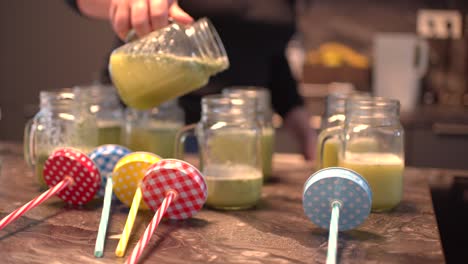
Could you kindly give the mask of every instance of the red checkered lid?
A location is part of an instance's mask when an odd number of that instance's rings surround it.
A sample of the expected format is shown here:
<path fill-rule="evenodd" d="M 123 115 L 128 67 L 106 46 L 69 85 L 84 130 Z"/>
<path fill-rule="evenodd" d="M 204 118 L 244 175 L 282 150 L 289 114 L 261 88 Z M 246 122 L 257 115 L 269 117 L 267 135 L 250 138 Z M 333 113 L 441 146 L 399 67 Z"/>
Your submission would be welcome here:
<path fill-rule="evenodd" d="M 149 207 L 155 211 L 160 207 L 168 191 L 174 190 L 177 194 L 176 199 L 172 202 L 167 210 L 165 217 L 172 219 L 185 219 L 191 217 L 201 209 L 205 202 L 207 197 L 207 188 L 203 175 L 194 166 L 184 161 L 173 159 L 164 159 L 150 166 L 141 184 L 144 200 Z"/>
<path fill-rule="evenodd" d="M 45 182 L 51 187 L 55 186 L 67 176 L 73 177 L 74 182 L 56 194 L 69 204 L 80 205 L 84 204 L 92 200 L 100 186 L 101 178 L 97 168 L 90 158 L 78 150 L 70 148 L 60 148 L 53 152 L 49 157 L 45 163 L 43 173 Z"/>

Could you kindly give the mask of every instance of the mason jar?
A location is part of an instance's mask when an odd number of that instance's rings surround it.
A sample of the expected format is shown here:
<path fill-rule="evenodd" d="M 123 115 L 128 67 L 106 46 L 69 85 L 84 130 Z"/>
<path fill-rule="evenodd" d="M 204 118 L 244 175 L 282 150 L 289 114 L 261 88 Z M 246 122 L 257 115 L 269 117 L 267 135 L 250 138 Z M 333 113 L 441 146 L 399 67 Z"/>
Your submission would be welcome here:
<path fill-rule="evenodd" d="M 84 89 L 89 89 L 91 94 L 91 112 L 96 115 L 98 130 L 98 145 L 113 144 L 120 144 L 121 134 L 124 118 L 124 110 L 122 105 L 120 102 L 116 89 L 111 85 L 103 85 L 99 84 L 86 87 L 78 87 Z"/>
<path fill-rule="evenodd" d="M 90 108 L 91 103 L 89 93 L 76 89 L 64 89 L 56 91 L 40 91 L 40 111 L 26 124 L 24 137 L 25 157 L 26 162 L 34 170 L 40 186 L 43 188 L 48 188 L 43 179 L 43 167 L 45 162 L 53 151 L 58 148 L 65 147 L 70 147 L 75 148 L 87 154 L 98 145 L 98 134 L 97 123 L 95 115 L 91 113 Z"/>
<path fill-rule="evenodd" d="M 182 150 L 183 140 L 190 133 L 194 133 L 198 141 L 199 151 L 200 167 L 208 186 L 208 197 L 205 205 L 214 208 L 228 210 L 236 210 L 254 207 L 260 199 L 263 182 L 260 148 L 261 127 L 257 120 L 255 106 L 255 101 L 242 98 L 231 98 L 224 95 L 210 95 L 202 98 L 202 107 L 201 120 L 196 124 L 190 125 L 181 130 L 177 138 L 178 145 L 177 149 Z M 178 158 L 183 157 L 182 153 L 178 153 Z"/>
<path fill-rule="evenodd" d="M 328 139 L 337 138 L 339 142 L 338 153 L 338 166 L 350 169 L 362 175 L 368 182 L 373 193 L 372 202 L 372 210 L 376 212 L 387 211 L 397 206 L 402 198 L 404 162 L 404 130 L 400 122 L 399 101 L 377 97 L 372 97 L 367 99 L 362 98 L 348 99 L 346 103 L 346 118 L 344 127 L 328 131 L 319 143 L 323 147 Z"/>
<path fill-rule="evenodd" d="M 261 126 L 261 145 L 262 167 L 264 181 L 266 181 L 272 176 L 272 162 L 274 150 L 275 136 L 275 132 L 272 121 L 273 112 L 271 104 L 271 96 L 269 90 L 263 87 L 249 86 L 234 86 L 223 89 L 222 93 L 235 98 L 240 98 L 244 97 L 251 98 L 256 101 L 256 111 L 257 119 Z"/>
<path fill-rule="evenodd" d="M 122 144 L 134 151 L 144 151 L 153 153 L 164 158 L 175 158 L 175 145 L 177 132 L 184 126 L 184 114 L 183 110 L 178 104 L 178 100 L 170 100 L 157 107 L 144 111 L 131 108 L 127 108 L 125 116 L 125 121 L 124 130 L 122 136 Z"/>

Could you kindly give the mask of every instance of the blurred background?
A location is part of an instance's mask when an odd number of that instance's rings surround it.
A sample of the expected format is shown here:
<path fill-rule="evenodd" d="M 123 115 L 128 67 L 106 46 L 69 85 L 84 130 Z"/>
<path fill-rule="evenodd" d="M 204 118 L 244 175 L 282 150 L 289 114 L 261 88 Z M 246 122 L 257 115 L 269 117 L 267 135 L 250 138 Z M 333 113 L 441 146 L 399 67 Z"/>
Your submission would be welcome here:
<path fill-rule="evenodd" d="M 459 0 L 450 1 L 424 0 L 367 1 L 363 0 L 322 0 L 310 1 L 298 0 L 297 9 L 298 29 L 286 51 L 292 68 L 297 78 L 301 82 L 300 91 L 312 116 L 310 123 L 318 130 L 324 109 L 325 95 L 336 86 L 351 86 L 358 90 L 368 91 L 380 95 L 404 98 L 415 97 L 415 101 L 406 103 L 402 110 L 402 119 L 406 133 L 406 165 L 429 167 L 467 169 L 468 117 L 466 110 L 468 103 L 466 84 L 468 54 L 466 41 L 468 2 Z M 0 140 L 22 140 L 24 123 L 38 111 L 39 91 L 92 83 L 98 80 L 99 72 L 115 41 L 108 22 L 81 17 L 61 0 L 50 0 L 46 2 L 19 0 L 0 2 L 2 40 L 0 48 L 1 55 L 0 66 L 0 107 L 3 113 L 0 125 Z M 398 66 L 415 68 L 417 64 L 426 69 L 406 75 L 390 75 L 391 70 L 382 67 L 391 63 Z M 277 146 L 277 151 L 294 152 L 298 150 L 297 144 L 279 129 L 279 135 L 285 137 Z M 388 61 L 399 52 L 409 52 L 407 61 Z M 414 41 L 423 40 L 430 48 L 423 53 L 420 46 L 412 47 Z M 407 39 L 406 43 L 396 41 L 402 36 Z M 389 95 L 384 92 L 390 90 L 398 93 Z"/>
<path fill-rule="evenodd" d="M 406 165 L 411 166 L 456 169 L 468 169 L 468 93 L 467 88 L 468 64 L 468 0 L 395 0 L 391 1 L 375 0 L 320 0 L 308 1 L 298 0 L 297 11 L 297 33 L 286 50 L 293 72 L 300 83 L 300 91 L 312 116 L 309 123 L 318 130 L 325 108 L 325 97 L 330 91 L 339 87 L 349 87 L 382 95 L 390 91 L 396 92 L 390 96 L 405 100 L 401 118 L 405 129 Z M 73 11 L 61 0 L 36 1 L 28 0 L 0 1 L 0 30 L 2 37 L 0 44 L 0 106 L 2 113 L 0 124 L 0 141 L 22 141 L 24 124 L 38 111 L 39 91 L 70 87 L 81 84 L 89 84 L 98 80 L 100 70 L 114 44 L 115 39 L 108 22 L 83 18 Z M 461 180 L 456 184 L 443 189 L 432 188 L 432 193 L 447 257 L 455 261 L 458 253 L 451 245 L 457 243 L 456 229 L 450 220 L 461 216 L 454 215 L 455 208 L 465 208 L 468 195 L 466 180 Z M 281 120 L 277 119 L 278 135 L 276 150 L 283 152 L 298 152 L 294 139 L 281 131 Z M 401 70 L 401 75 L 391 75 L 400 71 L 384 67 L 392 64 Z M 393 60 L 402 52 L 407 52 L 402 61 Z"/>

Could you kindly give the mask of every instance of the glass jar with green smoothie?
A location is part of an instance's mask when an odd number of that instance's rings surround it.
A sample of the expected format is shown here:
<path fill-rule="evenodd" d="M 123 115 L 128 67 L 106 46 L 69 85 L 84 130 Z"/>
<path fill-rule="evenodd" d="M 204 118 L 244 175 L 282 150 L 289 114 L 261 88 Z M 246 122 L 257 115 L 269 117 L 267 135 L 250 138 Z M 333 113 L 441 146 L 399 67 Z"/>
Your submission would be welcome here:
<path fill-rule="evenodd" d="M 113 144 L 120 144 L 121 135 L 121 131 L 123 124 L 124 115 L 123 111 L 124 111 L 122 104 L 120 102 L 116 89 L 111 85 L 105 85 L 97 84 L 87 87 L 78 87 L 82 89 L 89 89 L 91 94 L 91 112 L 95 114 L 97 119 L 98 133 L 98 145 Z"/>
<path fill-rule="evenodd" d="M 223 89 L 223 93 L 234 98 L 242 98 L 244 97 L 251 98 L 256 101 L 256 111 L 258 121 L 261 126 L 261 145 L 262 167 L 264 181 L 267 181 L 271 177 L 272 171 L 272 161 L 274 149 L 275 131 L 272 122 L 273 111 L 271 104 L 271 96 L 269 90 L 263 87 L 251 86 L 234 86 Z"/>
<path fill-rule="evenodd" d="M 203 86 L 207 83 L 210 77 L 228 68 L 229 61 L 223 45 L 214 27 L 208 19 L 202 18 L 188 26 L 173 23 L 166 27 L 153 32 L 142 38 L 128 43 L 114 50 L 110 56 L 109 65 L 109 71 L 114 85 L 125 104 L 135 109 L 144 110 L 159 106 L 163 102 L 173 99 Z"/>
<path fill-rule="evenodd" d="M 149 110 L 138 110 L 131 108 L 127 108 L 125 116 L 125 121 L 124 130 L 122 134 L 122 144 L 134 151 L 145 151 L 153 153 L 164 158 L 175 158 L 175 148 L 176 134 L 184 125 L 184 113 L 182 108 L 178 104 L 178 100 L 171 100 L 162 104 L 158 107 L 153 108 Z"/>
<path fill-rule="evenodd" d="M 72 147 L 87 153 L 97 146 L 98 142 L 98 132 L 96 119 L 95 115 L 91 113 L 90 108 L 91 103 L 89 93 L 78 89 L 64 89 L 56 91 L 40 91 L 40 111 L 26 124 L 24 138 L 24 148 L 25 159 L 28 165 L 35 171 L 36 177 L 41 188 L 48 188 L 43 179 L 43 166 L 48 157 L 56 148 L 65 147 Z"/>
<path fill-rule="evenodd" d="M 194 133 L 197 139 L 199 148 L 200 166 L 208 187 L 208 194 L 206 205 L 212 208 L 227 210 L 236 210 L 250 208 L 256 205 L 260 199 L 263 182 L 260 148 L 261 127 L 256 118 L 255 101 L 244 98 L 233 98 L 223 95 L 210 95 L 202 98 L 202 112 L 201 119 L 198 123 L 186 127 L 178 134 L 177 149 L 181 150 L 183 140 L 188 133 Z M 182 153 L 178 153 L 177 157 L 183 157 Z"/>

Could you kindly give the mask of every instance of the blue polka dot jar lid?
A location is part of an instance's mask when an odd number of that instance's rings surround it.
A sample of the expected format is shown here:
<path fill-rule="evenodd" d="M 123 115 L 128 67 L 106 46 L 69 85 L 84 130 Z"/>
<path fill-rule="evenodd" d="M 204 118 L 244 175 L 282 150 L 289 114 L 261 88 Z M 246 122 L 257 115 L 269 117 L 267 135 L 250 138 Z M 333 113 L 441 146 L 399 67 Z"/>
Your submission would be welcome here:
<path fill-rule="evenodd" d="M 351 170 L 343 168 L 333 167 L 320 170 L 310 176 L 304 185 L 303 198 L 303 206 L 305 214 L 313 223 L 322 228 L 328 229 L 330 224 L 332 205 L 335 201 L 340 204 L 339 231 L 352 229 L 362 224 L 367 218 L 370 213 L 372 201 L 372 192 L 366 180 L 359 174 Z"/>
<path fill-rule="evenodd" d="M 97 195 L 101 197 L 104 196 L 105 189 L 107 178 L 111 176 L 114 168 L 118 161 L 123 157 L 131 152 L 130 150 L 122 146 L 118 145 L 109 144 L 107 145 L 103 145 L 96 148 L 91 152 L 89 156 L 91 160 L 95 163 L 99 170 L 102 177 L 102 181 L 100 190 L 99 190 Z"/>

